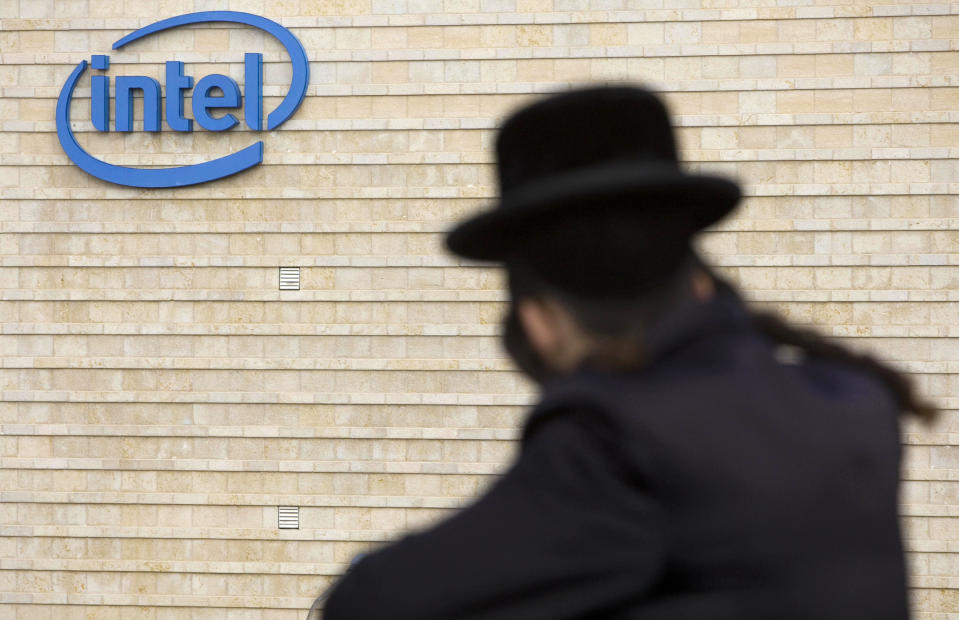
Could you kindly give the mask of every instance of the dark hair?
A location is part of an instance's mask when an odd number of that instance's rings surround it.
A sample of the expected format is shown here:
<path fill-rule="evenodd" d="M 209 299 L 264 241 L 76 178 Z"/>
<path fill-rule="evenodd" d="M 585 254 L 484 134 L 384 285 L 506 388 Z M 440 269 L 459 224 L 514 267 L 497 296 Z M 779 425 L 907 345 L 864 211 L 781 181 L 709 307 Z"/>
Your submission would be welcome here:
<path fill-rule="evenodd" d="M 540 357 L 527 339 L 517 315 L 516 301 L 523 298 L 554 299 L 570 312 L 577 324 L 599 344 L 586 362 L 598 368 L 640 368 L 645 364 L 643 346 L 638 346 L 644 339 L 644 330 L 664 314 L 689 297 L 688 276 L 696 264 L 690 255 L 676 270 L 672 277 L 657 278 L 643 294 L 628 298 L 602 297 L 587 297 L 573 294 L 546 281 L 531 262 L 521 257 L 514 257 L 506 263 L 507 276 L 512 300 L 504 320 L 504 345 L 520 369 L 541 383 L 554 373 Z"/>
<path fill-rule="evenodd" d="M 844 363 L 864 370 L 878 378 L 896 399 L 901 411 L 910 413 L 928 424 L 933 422 L 939 413 L 936 407 L 917 393 L 910 378 L 869 354 L 857 352 L 837 344 L 810 330 L 789 325 L 778 316 L 765 312 L 753 312 L 752 317 L 755 324 L 767 337 L 782 344 L 797 347 L 807 354 Z"/>
<path fill-rule="evenodd" d="M 528 256 L 513 255 L 505 264 L 508 278 L 511 301 L 503 325 L 504 346 L 520 369 L 537 382 L 543 383 L 555 373 L 540 356 L 527 338 L 515 310 L 518 299 L 552 297 L 566 308 L 579 326 L 599 343 L 595 353 L 585 361 L 595 368 L 640 369 L 647 362 L 644 358 L 644 330 L 691 297 L 690 277 L 698 270 L 706 271 L 718 289 L 731 288 L 723 279 L 715 275 L 692 250 L 687 250 L 685 257 L 673 270 L 651 282 L 643 292 L 630 298 L 607 299 L 574 295 L 547 281 Z M 774 342 L 800 349 L 804 354 L 832 360 L 862 369 L 876 377 L 896 398 L 901 411 L 911 413 L 927 423 L 933 421 L 937 413 L 936 408 L 917 394 L 909 378 L 871 355 L 857 352 L 832 342 L 811 330 L 792 326 L 772 313 L 751 311 L 752 320 L 759 331 Z"/>

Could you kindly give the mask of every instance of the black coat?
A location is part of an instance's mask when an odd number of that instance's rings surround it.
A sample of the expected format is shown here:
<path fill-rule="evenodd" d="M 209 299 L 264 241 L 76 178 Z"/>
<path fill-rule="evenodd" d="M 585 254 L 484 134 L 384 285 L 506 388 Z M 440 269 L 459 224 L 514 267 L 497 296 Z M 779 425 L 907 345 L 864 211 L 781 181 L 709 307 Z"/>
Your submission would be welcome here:
<path fill-rule="evenodd" d="M 743 619 L 878 620 L 907 618 L 905 571 L 897 511 L 900 447 L 896 404 L 883 386 L 862 371 L 817 358 L 792 359 L 755 329 L 739 297 L 727 291 L 705 304 L 690 305 L 654 331 L 653 362 L 640 373 L 603 373 L 585 368 L 545 386 L 543 396 L 526 421 L 519 458 L 482 498 L 432 529 L 409 536 L 360 560 L 334 588 L 326 606 L 325 620 L 558 620 L 567 618 L 666 619 Z"/>

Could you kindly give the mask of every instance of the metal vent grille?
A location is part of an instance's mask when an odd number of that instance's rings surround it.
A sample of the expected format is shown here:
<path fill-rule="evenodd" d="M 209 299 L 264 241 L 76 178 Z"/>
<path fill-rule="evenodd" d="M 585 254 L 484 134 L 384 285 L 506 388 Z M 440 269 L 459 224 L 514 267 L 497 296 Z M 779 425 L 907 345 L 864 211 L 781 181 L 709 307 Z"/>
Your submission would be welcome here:
<path fill-rule="evenodd" d="M 279 267 L 279 290 L 300 290 L 300 267 Z"/>
<path fill-rule="evenodd" d="M 278 529 L 299 529 L 299 507 L 291 506 L 278 506 Z"/>

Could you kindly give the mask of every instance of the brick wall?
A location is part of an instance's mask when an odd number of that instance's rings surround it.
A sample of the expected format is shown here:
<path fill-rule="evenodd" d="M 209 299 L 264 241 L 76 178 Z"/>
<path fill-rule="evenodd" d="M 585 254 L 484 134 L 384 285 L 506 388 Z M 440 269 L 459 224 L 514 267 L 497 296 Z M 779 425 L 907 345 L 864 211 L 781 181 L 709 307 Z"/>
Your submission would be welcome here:
<path fill-rule="evenodd" d="M 933 429 L 908 424 L 902 505 L 917 619 L 959 617 L 959 356 L 957 155 L 959 140 L 959 4 L 864 0 L 290 0 L 282 1 L 0 0 L 0 390 L 0 617 L 15 619 L 301 619 L 313 598 L 357 551 L 441 517 L 479 493 L 511 458 L 525 407 L 536 394 L 505 358 L 497 339 L 504 300 L 501 273 L 447 257 L 440 248 L 441 232 L 494 195 L 492 132 L 506 111 L 543 93 L 590 81 L 636 80 L 665 91 L 688 167 L 739 176 L 747 196 L 737 216 L 702 238 L 708 256 L 758 303 L 889 359 L 915 375 L 922 390 L 948 410 Z M 309 93 L 298 113 L 275 133 L 97 133 L 89 123 L 89 80 L 81 83 L 72 112 L 79 140 L 92 152 L 116 165 L 167 166 L 205 161 L 264 139 L 265 163 L 233 178 L 179 190 L 138 190 L 106 184 L 77 169 L 63 154 L 54 132 L 55 99 L 72 68 L 125 34 L 163 17 L 210 9 L 245 10 L 275 19 L 299 36 L 312 62 Z M 246 26 L 211 25 L 179 28 L 111 53 L 111 75 L 162 75 L 162 62 L 179 58 L 194 77 L 220 72 L 242 79 L 243 51 L 263 51 L 267 112 L 284 96 L 291 73 L 281 46 Z M 301 291 L 278 291 L 278 266 L 301 267 Z M 300 506 L 300 530 L 277 530 L 278 505 Z"/>

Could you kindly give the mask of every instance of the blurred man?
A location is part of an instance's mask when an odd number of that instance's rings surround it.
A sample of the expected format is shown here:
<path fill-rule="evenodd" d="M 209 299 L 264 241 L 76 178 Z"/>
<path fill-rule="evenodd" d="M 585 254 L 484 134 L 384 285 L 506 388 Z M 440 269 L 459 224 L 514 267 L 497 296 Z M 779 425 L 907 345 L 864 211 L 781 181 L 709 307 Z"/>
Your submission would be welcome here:
<path fill-rule="evenodd" d="M 412 534 L 363 558 L 336 584 L 326 605 L 325 620 L 686 619 L 907 619 L 906 580 L 896 506 L 900 455 L 898 415 L 907 411 L 931 417 L 932 410 L 916 400 L 906 380 L 891 369 L 747 308 L 735 290 L 703 264 L 691 247 L 693 235 L 727 215 L 740 200 L 739 186 L 726 177 L 682 172 L 667 111 L 658 96 L 639 87 L 581 89 L 541 100 L 509 117 L 497 137 L 497 160 L 501 193 L 498 205 L 458 225 L 447 237 L 448 249 L 463 257 L 502 263 L 508 276 L 511 301 L 504 328 L 505 346 L 519 367 L 541 385 L 541 398 L 525 420 L 518 458 L 484 496 L 432 529 Z"/>

